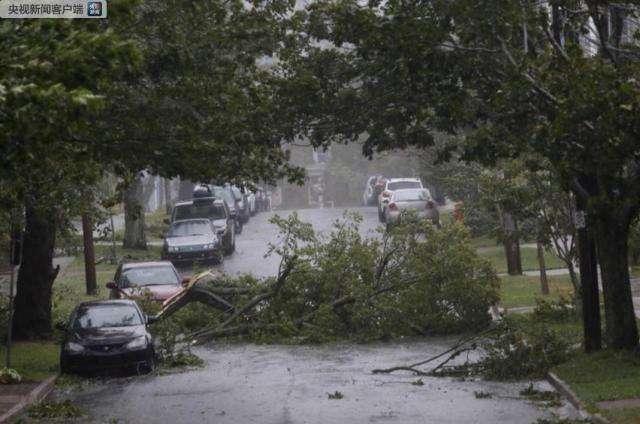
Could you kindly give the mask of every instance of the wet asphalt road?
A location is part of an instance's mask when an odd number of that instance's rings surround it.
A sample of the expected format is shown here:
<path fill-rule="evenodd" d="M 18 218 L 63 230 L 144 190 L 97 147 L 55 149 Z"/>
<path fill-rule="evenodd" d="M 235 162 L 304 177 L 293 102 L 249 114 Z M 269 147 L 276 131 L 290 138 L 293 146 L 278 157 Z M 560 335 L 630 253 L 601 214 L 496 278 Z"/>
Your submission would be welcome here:
<path fill-rule="evenodd" d="M 358 345 L 344 344 L 306 347 L 292 346 L 260 346 L 251 344 L 215 345 L 197 348 L 195 352 L 207 363 L 204 368 L 171 374 L 109 379 L 56 390 L 56 398 L 68 398 L 90 415 L 82 422 L 127 423 L 209 423 L 224 424 L 263 423 L 267 424 L 334 423 L 533 423 L 540 418 L 551 418 L 553 413 L 571 417 L 576 413 L 567 405 L 549 410 L 520 398 L 519 393 L 529 382 L 503 383 L 422 377 L 424 385 L 414 385 L 415 377 L 406 373 L 390 375 L 373 375 L 371 369 L 416 362 L 446 350 L 455 340 L 438 338 L 396 343 Z M 274 240 L 276 228 L 267 222 L 269 215 L 265 213 L 253 218 L 237 241 L 237 253 L 225 261 L 224 270 L 233 274 L 250 272 L 261 276 L 274 275 L 278 265 L 277 258 L 263 259 L 268 242 Z M 310 220 L 320 231 L 327 231 L 335 219 L 341 216 L 342 209 L 300 210 L 301 218 Z M 375 208 L 360 209 L 365 221 L 362 231 L 373 236 L 377 221 Z M 333 400 L 328 398 L 328 393 L 341 392 L 345 398 Z M 477 399 L 474 392 L 492 393 L 492 398 Z M 540 389 L 551 390 L 546 383 L 538 382 Z"/>

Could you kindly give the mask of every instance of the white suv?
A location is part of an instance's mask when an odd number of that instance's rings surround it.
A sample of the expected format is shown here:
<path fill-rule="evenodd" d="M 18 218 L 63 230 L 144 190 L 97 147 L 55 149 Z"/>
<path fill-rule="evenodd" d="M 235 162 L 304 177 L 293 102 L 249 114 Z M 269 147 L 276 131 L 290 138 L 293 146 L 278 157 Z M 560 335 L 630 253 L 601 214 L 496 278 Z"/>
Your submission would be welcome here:
<path fill-rule="evenodd" d="M 385 211 L 388 204 L 394 191 L 404 189 L 424 189 L 423 184 L 419 178 L 392 178 L 387 180 L 384 188 L 378 198 L 378 217 L 380 222 L 385 222 Z"/>

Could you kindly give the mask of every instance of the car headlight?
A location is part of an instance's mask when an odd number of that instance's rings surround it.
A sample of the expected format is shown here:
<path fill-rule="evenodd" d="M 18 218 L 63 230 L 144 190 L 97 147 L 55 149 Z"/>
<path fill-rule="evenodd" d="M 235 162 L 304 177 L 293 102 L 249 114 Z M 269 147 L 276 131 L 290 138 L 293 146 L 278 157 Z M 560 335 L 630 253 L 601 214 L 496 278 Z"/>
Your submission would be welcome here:
<path fill-rule="evenodd" d="M 73 342 L 68 342 L 65 346 L 65 350 L 71 353 L 80 353 L 84 351 L 86 349 L 81 344 Z"/>
<path fill-rule="evenodd" d="M 125 345 L 125 348 L 134 350 L 137 349 L 142 349 L 147 347 L 147 341 L 145 336 L 141 336 L 136 338 L 129 342 Z"/>
<path fill-rule="evenodd" d="M 204 250 L 211 250 L 215 249 L 216 245 L 215 243 L 210 243 L 203 246 Z"/>

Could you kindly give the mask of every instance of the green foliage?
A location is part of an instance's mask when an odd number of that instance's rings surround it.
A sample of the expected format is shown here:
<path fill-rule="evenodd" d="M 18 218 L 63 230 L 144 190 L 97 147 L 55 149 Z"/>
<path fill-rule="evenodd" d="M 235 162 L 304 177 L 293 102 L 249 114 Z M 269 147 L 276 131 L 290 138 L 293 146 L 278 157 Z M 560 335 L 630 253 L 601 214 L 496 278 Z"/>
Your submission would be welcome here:
<path fill-rule="evenodd" d="M 571 301 L 561 296 L 558 300 L 549 300 L 540 298 L 536 299 L 536 305 L 533 314 L 534 318 L 540 321 L 549 322 L 549 321 L 556 322 L 564 322 L 577 319 L 578 313 Z"/>
<path fill-rule="evenodd" d="M 0 385 L 5 384 L 16 384 L 22 382 L 22 377 L 16 370 L 11 368 L 4 367 L 0 369 Z"/>
<path fill-rule="evenodd" d="M 498 300 L 498 279 L 488 263 L 476 255 L 464 226 L 450 223 L 438 229 L 426 222 L 395 227 L 392 232 L 383 234 L 382 240 L 361 237 L 357 229 L 361 218 L 354 214 L 336 222 L 331 232 L 325 236 L 314 235 L 310 225 L 300 222 L 295 214 L 285 220 L 276 216 L 273 220 L 280 228 L 281 242 L 270 249 L 295 265 L 275 296 L 262 304 L 257 315 L 248 321 L 269 324 L 269 329 L 260 328 L 250 334 L 254 339 L 266 341 L 273 340 L 275 326 L 275 337 L 281 340 L 317 342 L 348 338 L 359 340 L 371 340 L 419 334 L 447 334 L 482 328 L 490 322 L 489 307 Z"/>
<path fill-rule="evenodd" d="M 513 380 L 527 378 L 541 378 L 552 367 L 561 363 L 569 358 L 570 348 L 569 343 L 557 332 L 545 326 L 532 326 L 528 328 L 519 326 L 517 321 L 512 321 L 506 318 L 497 334 L 482 345 L 485 352 L 482 362 L 483 373 L 487 378 L 499 380 Z"/>

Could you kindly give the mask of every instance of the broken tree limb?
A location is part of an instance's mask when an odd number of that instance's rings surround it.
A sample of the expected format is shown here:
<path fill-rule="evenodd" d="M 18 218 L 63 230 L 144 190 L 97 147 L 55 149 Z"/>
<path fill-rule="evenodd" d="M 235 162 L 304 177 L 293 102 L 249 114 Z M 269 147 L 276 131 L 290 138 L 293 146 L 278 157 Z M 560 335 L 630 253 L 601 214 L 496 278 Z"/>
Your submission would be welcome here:
<path fill-rule="evenodd" d="M 409 371 L 414 373 L 417 375 L 431 375 L 435 371 L 442 368 L 447 363 L 465 351 L 473 350 L 468 347 L 469 343 L 475 345 L 475 342 L 496 330 L 496 327 L 491 327 L 477 334 L 460 340 L 450 348 L 434 356 L 422 361 L 408 365 L 402 365 L 384 369 L 375 369 L 371 372 L 375 374 L 390 373 L 397 371 Z M 446 356 L 446 355 L 450 355 L 447 359 L 430 371 L 428 372 L 423 371 L 416 368 Z"/>

